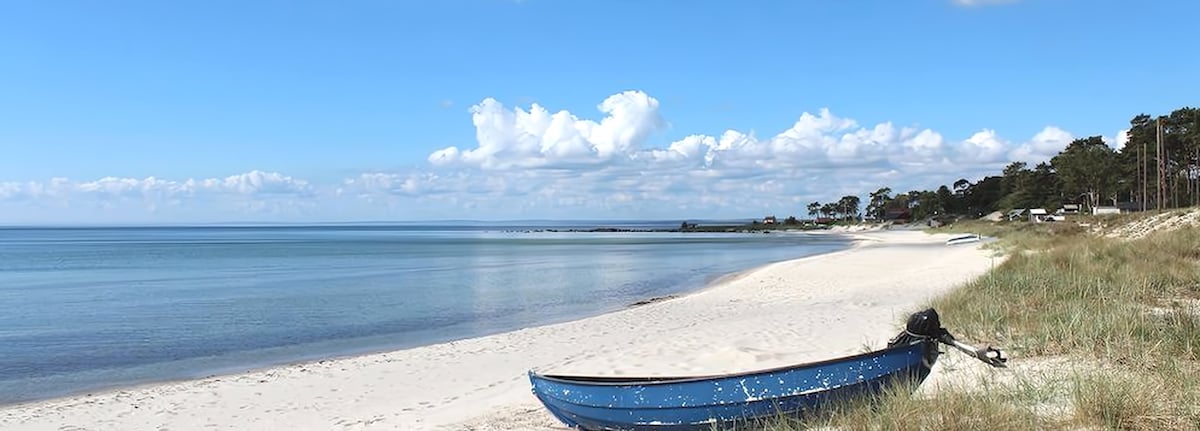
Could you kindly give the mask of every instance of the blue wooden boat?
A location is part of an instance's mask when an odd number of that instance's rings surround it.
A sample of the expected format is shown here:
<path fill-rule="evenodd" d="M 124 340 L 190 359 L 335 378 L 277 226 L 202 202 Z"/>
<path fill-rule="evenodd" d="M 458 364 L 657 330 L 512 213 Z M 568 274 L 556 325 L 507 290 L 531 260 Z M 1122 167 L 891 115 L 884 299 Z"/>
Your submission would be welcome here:
<path fill-rule="evenodd" d="M 831 402 L 878 393 L 892 385 L 911 384 L 915 388 L 929 373 L 939 354 L 937 344 L 941 342 L 963 350 L 994 366 L 1004 366 L 1005 360 L 998 349 L 977 349 L 958 342 L 940 326 L 936 312 L 930 309 L 910 316 L 907 329 L 891 341 L 887 348 L 858 355 L 773 369 L 726 375 L 694 377 L 616 377 L 545 375 L 530 371 L 529 376 L 534 394 L 556 418 L 569 426 L 583 430 L 676 431 L 721 429 L 781 415 L 801 416 L 815 412 Z"/>

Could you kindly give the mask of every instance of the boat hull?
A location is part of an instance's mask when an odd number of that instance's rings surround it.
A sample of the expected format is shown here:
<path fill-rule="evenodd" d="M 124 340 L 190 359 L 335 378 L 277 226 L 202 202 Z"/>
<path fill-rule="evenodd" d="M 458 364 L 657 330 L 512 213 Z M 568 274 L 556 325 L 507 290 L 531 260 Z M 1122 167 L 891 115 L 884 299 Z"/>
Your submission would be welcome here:
<path fill-rule="evenodd" d="M 982 241 L 982 237 L 973 233 L 972 235 L 965 235 L 952 238 L 948 239 L 946 242 L 947 245 L 954 245 L 972 243 L 977 243 Z"/>
<path fill-rule="evenodd" d="M 831 402 L 878 393 L 892 385 L 911 382 L 918 384 L 927 376 L 938 354 L 935 341 L 922 341 L 845 358 L 740 374 L 689 378 L 609 378 L 530 375 L 534 393 L 553 415 L 567 425 L 584 430 L 674 431 L 719 429 L 782 415 L 794 417 L 810 414 Z"/>

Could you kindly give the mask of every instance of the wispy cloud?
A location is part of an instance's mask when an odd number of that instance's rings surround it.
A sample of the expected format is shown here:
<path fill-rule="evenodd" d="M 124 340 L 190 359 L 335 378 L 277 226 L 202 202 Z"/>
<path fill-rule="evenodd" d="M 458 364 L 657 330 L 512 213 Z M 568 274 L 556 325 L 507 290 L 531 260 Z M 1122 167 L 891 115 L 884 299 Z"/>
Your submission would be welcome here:
<path fill-rule="evenodd" d="M 255 170 L 249 172 L 218 178 L 172 180 L 153 177 L 142 178 L 108 177 L 92 180 L 78 181 L 60 177 L 44 181 L 12 182 L 0 183 L 0 211 L 8 217 L 0 218 L 0 222 L 96 222 L 157 219 L 162 222 L 180 218 L 192 221 L 211 219 L 256 219 L 265 214 L 276 214 L 312 205 L 318 194 L 317 189 L 306 181 L 282 174 Z"/>

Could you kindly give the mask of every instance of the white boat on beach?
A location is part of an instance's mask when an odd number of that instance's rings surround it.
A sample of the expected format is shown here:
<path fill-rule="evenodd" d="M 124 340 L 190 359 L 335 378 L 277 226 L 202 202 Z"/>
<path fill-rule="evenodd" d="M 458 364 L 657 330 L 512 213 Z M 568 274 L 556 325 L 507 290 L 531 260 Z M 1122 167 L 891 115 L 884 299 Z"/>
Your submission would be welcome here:
<path fill-rule="evenodd" d="M 982 236 L 978 234 L 969 234 L 965 235 L 962 235 L 951 238 L 946 241 L 946 245 L 955 245 L 969 243 L 974 243 L 978 242 L 982 240 Z"/>

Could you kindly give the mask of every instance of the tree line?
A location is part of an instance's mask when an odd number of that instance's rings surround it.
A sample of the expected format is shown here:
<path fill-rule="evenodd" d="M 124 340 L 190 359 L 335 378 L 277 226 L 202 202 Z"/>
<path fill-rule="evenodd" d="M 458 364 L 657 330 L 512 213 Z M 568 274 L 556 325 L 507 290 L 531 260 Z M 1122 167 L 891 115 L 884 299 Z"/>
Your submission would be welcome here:
<path fill-rule="evenodd" d="M 961 179 L 933 190 L 914 190 L 897 194 L 887 186 L 870 193 L 865 214 L 860 213 L 860 199 L 855 196 L 845 196 L 833 203 L 812 202 L 806 206 L 810 216 L 821 215 L 835 220 L 866 219 L 883 219 L 890 212 L 901 213 L 914 220 L 943 215 L 962 215 L 978 217 L 996 210 L 1023 208 L 1045 208 L 1052 211 L 1066 204 L 1078 204 L 1085 210 L 1099 206 L 1124 206 L 1130 209 L 1166 209 L 1200 204 L 1200 108 L 1183 107 L 1161 116 L 1139 114 L 1130 121 L 1126 145 L 1115 151 L 1099 136 L 1075 139 L 1050 160 L 1031 167 L 1025 162 L 1012 162 L 997 175 L 987 176 L 975 182 Z"/>

